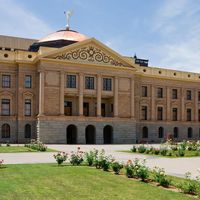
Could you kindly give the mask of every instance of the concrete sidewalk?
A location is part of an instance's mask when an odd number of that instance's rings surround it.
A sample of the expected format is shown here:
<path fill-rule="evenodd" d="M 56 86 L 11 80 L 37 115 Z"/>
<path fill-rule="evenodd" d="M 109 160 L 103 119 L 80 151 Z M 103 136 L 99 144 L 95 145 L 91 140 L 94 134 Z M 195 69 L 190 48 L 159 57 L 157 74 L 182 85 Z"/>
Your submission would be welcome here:
<path fill-rule="evenodd" d="M 135 154 L 120 152 L 118 151 L 129 150 L 133 145 L 47 145 L 49 148 L 70 153 L 72 151 L 76 151 L 78 146 L 83 151 L 88 151 L 94 149 L 105 149 L 106 154 L 111 154 L 116 160 L 121 161 L 125 163 L 129 160 L 132 160 L 136 158 L 142 159 L 146 159 L 146 164 L 151 168 L 155 167 L 155 166 L 159 167 L 164 168 L 167 174 L 180 177 L 184 177 L 186 172 L 191 172 L 193 177 L 199 175 L 197 170 L 200 168 L 200 157 L 184 158 L 166 158 L 155 156 L 150 156 L 139 154 Z M 4 159 L 5 164 L 15 164 L 36 163 L 55 163 L 55 159 L 52 157 L 55 152 L 49 153 L 51 152 L 32 152 L 30 153 L 0 153 L 0 159 Z"/>

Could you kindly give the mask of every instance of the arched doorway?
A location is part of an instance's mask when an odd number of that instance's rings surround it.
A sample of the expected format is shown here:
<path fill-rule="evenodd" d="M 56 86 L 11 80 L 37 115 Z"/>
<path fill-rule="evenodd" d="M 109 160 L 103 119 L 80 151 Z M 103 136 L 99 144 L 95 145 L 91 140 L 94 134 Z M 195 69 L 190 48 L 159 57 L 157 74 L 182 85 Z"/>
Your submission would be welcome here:
<path fill-rule="evenodd" d="M 66 130 L 67 138 L 67 144 L 76 144 L 77 142 L 77 129 L 75 125 L 69 125 Z"/>
<path fill-rule="evenodd" d="M 103 132 L 104 144 L 112 144 L 113 142 L 113 130 L 112 126 L 108 125 L 104 127 Z"/>
<path fill-rule="evenodd" d="M 148 128 L 146 126 L 142 128 L 142 138 L 148 138 Z"/>
<path fill-rule="evenodd" d="M 158 138 L 163 138 L 164 136 L 164 128 L 163 127 L 159 127 L 158 132 Z"/>
<path fill-rule="evenodd" d="M 92 125 L 88 125 L 85 130 L 85 134 L 86 144 L 95 144 L 96 139 L 95 134 L 96 136 L 95 131 L 95 127 Z"/>
<path fill-rule="evenodd" d="M 26 124 L 24 130 L 24 135 L 25 133 L 24 137 L 27 138 L 31 138 L 31 125 L 30 124 Z"/>

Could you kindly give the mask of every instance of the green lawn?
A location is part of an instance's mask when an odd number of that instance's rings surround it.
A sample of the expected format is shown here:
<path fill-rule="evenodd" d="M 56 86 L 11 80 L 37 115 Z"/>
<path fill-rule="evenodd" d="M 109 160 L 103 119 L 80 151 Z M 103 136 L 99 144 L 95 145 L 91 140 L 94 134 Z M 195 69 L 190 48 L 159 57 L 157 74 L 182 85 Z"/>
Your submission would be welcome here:
<path fill-rule="evenodd" d="M 145 153 L 133 152 L 130 150 L 126 150 L 122 151 L 118 151 L 121 152 L 132 153 L 137 154 L 141 154 L 149 156 L 157 156 L 171 158 L 177 158 L 192 157 L 199 157 L 200 156 L 200 152 L 192 151 L 185 150 L 185 155 L 182 157 L 177 157 L 176 155 L 168 156 L 162 156 L 161 154 L 157 154 L 159 155 L 148 153 L 150 154 Z"/>
<path fill-rule="evenodd" d="M 20 200 L 30 199 L 37 200 L 53 200 L 57 199 L 70 200 L 79 200 L 83 199 L 92 200 L 164 200 L 190 200 L 194 199 L 183 194 L 165 190 L 166 189 L 159 188 L 146 183 L 129 179 L 125 177 L 114 175 L 114 174 L 93 168 L 81 166 L 80 167 L 66 166 L 61 166 L 59 167 L 55 164 L 36 164 L 30 165 L 9 165 L 5 168 L 0 169 L 0 200 L 12 200 L 10 199 Z"/>
<path fill-rule="evenodd" d="M 27 147 L 21 146 L 0 146 L 0 153 L 12 153 L 27 152 L 39 152 L 37 151 Z M 49 149 L 48 148 L 46 152 L 55 152 L 55 150 Z"/>

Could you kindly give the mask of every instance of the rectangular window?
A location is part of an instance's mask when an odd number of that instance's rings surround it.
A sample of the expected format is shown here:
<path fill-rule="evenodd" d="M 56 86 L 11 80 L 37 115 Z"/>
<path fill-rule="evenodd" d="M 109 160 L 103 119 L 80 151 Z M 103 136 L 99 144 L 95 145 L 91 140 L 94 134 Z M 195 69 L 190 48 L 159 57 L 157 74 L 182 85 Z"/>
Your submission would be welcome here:
<path fill-rule="evenodd" d="M 172 89 L 172 99 L 177 99 L 178 97 L 178 93 L 177 89 Z"/>
<path fill-rule="evenodd" d="M 83 115 L 85 116 L 89 116 L 89 103 L 88 102 L 84 102 L 83 105 Z"/>
<path fill-rule="evenodd" d="M 163 107 L 158 107 L 157 110 L 157 120 L 163 120 Z"/>
<path fill-rule="evenodd" d="M 173 108 L 172 111 L 172 119 L 173 121 L 177 121 L 178 119 L 178 112 L 177 108 Z"/>
<path fill-rule="evenodd" d="M 163 88 L 157 88 L 157 97 L 159 98 L 163 98 Z"/>
<path fill-rule="evenodd" d="M 25 78 L 25 88 L 31 88 L 32 86 L 32 76 L 30 75 L 26 75 Z"/>
<path fill-rule="evenodd" d="M 67 88 L 76 88 L 76 75 L 67 75 Z"/>
<path fill-rule="evenodd" d="M 112 79 L 110 78 L 103 78 L 103 90 L 106 91 L 111 91 L 112 89 Z"/>
<path fill-rule="evenodd" d="M 191 121 L 192 119 L 192 111 L 189 107 L 187 110 L 187 121 Z"/>
<path fill-rule="evenodd" d="M 142 86 L 142 97 L 147 97 L 148 96 L 147 93 L 147 86 Z"/>
<path fill-rule="evenodd" d="M 198 101 L 200 101 L 200 91 L 198 91 Z"/>
<path fill-rule="evenodd" d="M 64 114 L 68 116 L 72 116 L 72 102 L 68 101 L 64 101 Z"/>
<path fill-rule="evenodd" d="M 5 88 L 10 88 L 11 86 L 11 76 L 9 75 L 2 75 L 2 87 Z"/>
<path fill-rule="evenodd" d="M 198 109 L 198 121 L 200 121 L 200 109 Z"/>
<path fill-rule="evenodd" d="M 142 119 L 140 120 L 147 120 L 147 106 L 142 106 L 141 114 L 142 116 L 141 117 Z"/>
<path fill-rule="evenodd" d="M 29 99 L 25 99 L 25 116 L 31 116 L 31 100 Z"/>
<path fill-rule="evenodd" d="M 113 105 L 112 103 L 110 108 L 111 114 L 113 111 Z"/>
<path fill-rule="evenodd" d="M 85 89 L 94 89 L 94 77 L 85 77 Z"/>
<path fill-rule="evenodd" d="M 2 99 L 2 115 L 5 116 L 9 116 L 10 114 L 10 100 L 8 99 Z"/>
<path fill-rule="evenodd" d="M 186 99 L 188 100 L 192 100 L 192 94 L 191 90 L 187 90 L 186 93 Z"/>

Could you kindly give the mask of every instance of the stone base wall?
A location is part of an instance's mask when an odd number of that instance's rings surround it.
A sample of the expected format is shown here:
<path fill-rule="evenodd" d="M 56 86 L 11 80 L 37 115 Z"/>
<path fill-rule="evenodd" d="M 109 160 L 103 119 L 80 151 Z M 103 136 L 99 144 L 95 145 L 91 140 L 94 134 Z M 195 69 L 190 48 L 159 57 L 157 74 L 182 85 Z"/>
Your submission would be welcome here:
<path fill-rule="evenodd" d="M 3 121 L 0 121 L 0 143 L 25 143 L 30 142 L 31 139 L 36 139 L 36 121 L 26 121 L 18 120 L 20 121 L 14 120 L 7 120 Z M 2 132 L 1 128 L 3 124 L 7 123 L 10 127 L 10 138 L 2 138 Z M 26 124 L 30 124 L 31 126 L 31 138 L 25 138 L 25 126 Z"/>
<path fill-rule="evenodd" d="M 136 129 L 137 135 L 137 141 L 138 143 L 143 142 L 155 143 L 159 143 L 165 140 L 169 134 L 172 134 L 173 136 L 174 131 L 174 127 L 177 127 L 178 129 L 178 138 L 174 138 L 175 141 L 190 140 L 200 140 L 200 127 L 198 123 L 182 123 L 174 122 L 166 123 L 156 122 L 158 123 L 148 122 L 144 123 L 140 122 L 142 123 L 137 123 Z M 148 138 L 142 138 L 142 129 L 145 125 L 148 129 Z M 163 127 L 164 129 L 164 136 L 165 137 L 161 138 L 158 137 L 159 133 L 158 131 L 159 127 Z M 192 129 L 192 138 L 188 138 L 188 128 L 191 127 Z"/>
<path fill-rule="evenodd" d="M 113 144 L 131 144 L 136 142 L 136 127 L 135 123 L 131 122 L 112 121 L 108 122 L 107 120 L 106 122 L 100 121 L 68 121 L 46 121 L 41 120 L 43 121 L 39 121 L 39 136 L 40 140 L 44 143 L 51 143 L 66 144 L 67 142 L 67 135 L 66 130 L 69 125 L 75 125 L 77 129 L 77 143 L 80 144 L 84 144 L 86 143 L 85 134 L 85 130 L 88 125 L 92 125 L 95 127 L 96 131 L 95 130 L 96 138 L 96 144 L 102 144 L 104 143 L 103 134 L 103 130 L 106 125 L 108 125 L 112 126 L 113 130 Z"/>

